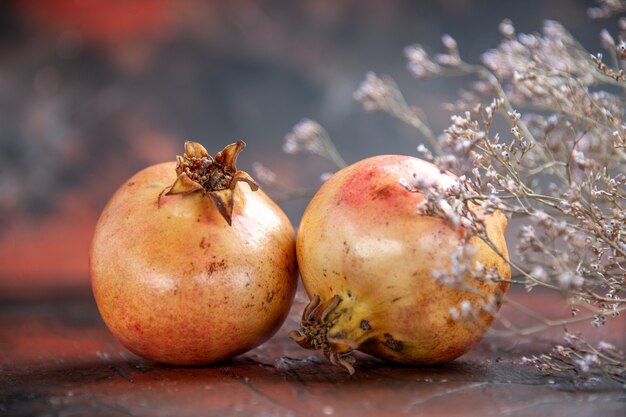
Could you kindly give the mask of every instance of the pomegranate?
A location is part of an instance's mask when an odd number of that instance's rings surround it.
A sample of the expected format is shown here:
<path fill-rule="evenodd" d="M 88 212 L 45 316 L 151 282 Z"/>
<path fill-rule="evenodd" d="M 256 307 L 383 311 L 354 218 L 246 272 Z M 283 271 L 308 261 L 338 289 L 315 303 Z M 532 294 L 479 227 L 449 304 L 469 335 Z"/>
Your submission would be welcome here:
<path fill-rule="evenodd" d="M 341 364 L 352 373 L 354 359 L 350 352 L 357 350 L 391 361 L 414 364 L 432 364 L 453 360 L 464 353 L 477 343 L 491 322 L 510 280 L 510 265 L 475 235 L 467 242 L 473 250 L 472 265 L 478 262 L 498 272 L 504 282 L 478 280 L 462 275 L 459 279 L 471 287 L 471 291 L 440 284 L 433 276 L 434 271 L 451 273 L 453 257 L 466 242 L 462 228 L 453 226 L 445 220 L 420 214 L 417 206 L 426 199 L 424 193 L 408 191 L 402 184 L 416 176 L 426 183 L 443 188 L 452 186 L 457 181 L 451 174 L 443 173 L 433 164 L 409 156 L 385 155 L 366 159 L 341 170 L 326 181 L 305 210 L 297 235 L 297 256 L 303 283 L 311 302 L 304 311 L 300 330 L 291 332 L 291 337 L 303 347 L 321 350 L 331 362 Z M 479 310 L 480 325 L 471 327 L 451 316 L 451 309 L 461 304 L 478 306 L 492 297 L 496 300 L 493 312 Z M 508 256 L 503 234 L 506 227 L 506 217 L 500 212 L 485 216 L 487 234 L 504 256 Z"/>
<path fill-rule="evenodd" d="M 107 204 L 97 224 L 91 250 L 90 265 L 93 292 L 101 315 L 114 336 L 129 350 L 143 357 L 160 362 L 185 365 L 207 364 L 233 357 L 259 345 L 273 335 L 285 319 L 293 299 L 296 284 L 295 235 L 289 220 L 276 204 L 262 192 L 249 174 L 236 169 L 236 159 L 246 143 L 239 141 L 228 146 L 212 158 L 200 143 L 186 142 L 184 156 L 178 156 L 176 161 L 154 165 L 137 173 L 119 188 Z"/>

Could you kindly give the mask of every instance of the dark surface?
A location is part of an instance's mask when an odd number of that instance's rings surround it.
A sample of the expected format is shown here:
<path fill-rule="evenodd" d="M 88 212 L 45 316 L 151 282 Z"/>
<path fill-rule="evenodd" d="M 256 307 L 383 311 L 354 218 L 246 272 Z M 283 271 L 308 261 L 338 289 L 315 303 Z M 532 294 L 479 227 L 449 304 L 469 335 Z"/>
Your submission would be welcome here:
<path fill-rule="evenodd" d="M 487 416 L 624 416 L 626 408 L 626 391 L 616 383 L 601 379 L 577 385 L 568 378 L 545 377 L 532 367 L 520 365 L 520 357 L 549 347 L 550 340 L 487 339 L 461 359 L 447 365 L 435 367 L 409 367 L 390 364 L 362 355 L 358 357 L 355 375 L 350 376 L 343 370 L 327 364 L 314 352 L 302 350 L 286 336 L 288 330 L 295 328 L 306 298 L 299 293 L 291 315 L 277 335 L 264 345 L 233 360 L 209 367 L 171 367 L 144 361 L 127 352 L 114 340 L 102 322 L 89 293 L 85 292 L 72 297 L 43 299 L 36 301 L 5 301 L 0 303 L 0 416 L 7 416 L 325 416 L 379 416 L 408 415 L 441 416 L 464 415 Z M 624 341 L 622 323 L 603 332 Z M 533 301 L 539 306 L 555 302 L 537 294 Z"/>

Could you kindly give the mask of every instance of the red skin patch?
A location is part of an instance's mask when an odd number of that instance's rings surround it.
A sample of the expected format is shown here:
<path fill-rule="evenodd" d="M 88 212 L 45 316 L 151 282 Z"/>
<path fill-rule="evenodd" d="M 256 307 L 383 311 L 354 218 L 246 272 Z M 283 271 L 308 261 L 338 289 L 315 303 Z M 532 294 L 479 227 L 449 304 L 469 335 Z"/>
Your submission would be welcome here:
<path fill-rule="evenodd" d="M 413 170 L 410 164 L 410 158 L 401 156 L 391 155 L 379 158 L 375 161 L 366 159 L 365 163 L 369 163 L 367 167 L 361 170 L 357 170 L 349 174 L 338 193 L 337 205 L 343 204 L 359 210 L 363 208 L 373 209 L 381 214 L 380 210 L 400 209 L 405 210 L 409 207 L 412 211 L 424 198 L 423 194 L 408 191 L 400 183 L 400 179 L 409 180 L 420 173 Z M 401 163 L 402 170 L 392 170 L 388 168 L 396 160 L 406 160 L 407 164 Z M 376 200 L 379 204 L 371 203 Z"/>

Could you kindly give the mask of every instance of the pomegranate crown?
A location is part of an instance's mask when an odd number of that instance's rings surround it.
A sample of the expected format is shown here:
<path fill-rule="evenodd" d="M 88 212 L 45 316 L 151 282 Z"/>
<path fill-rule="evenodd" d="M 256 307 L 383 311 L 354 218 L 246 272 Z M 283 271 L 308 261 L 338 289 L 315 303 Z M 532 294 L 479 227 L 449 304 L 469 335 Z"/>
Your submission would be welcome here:
<path fill-rule="evenodd" d="M 212 157 L 202 145 L 196 142 L 189 141 L 185 142 L 185 151 L 183 156 L 177 156 L 176 172 L 178 176 L 173 185 L 166 191 L 164 195 L 189 194 L 199 192 L 211 199 L 228 224 L 232 225 L 232 215 L 234 203 L 234 189 L 238 182 L 242 181 L 248 183 L 252 191 L 256 191 L 259 187 L 255 180 L 247 173 L 236 168 L 236 162 L 237 158 L 246 145 L 241 139 L 234 143 L 229 145 Z"/>

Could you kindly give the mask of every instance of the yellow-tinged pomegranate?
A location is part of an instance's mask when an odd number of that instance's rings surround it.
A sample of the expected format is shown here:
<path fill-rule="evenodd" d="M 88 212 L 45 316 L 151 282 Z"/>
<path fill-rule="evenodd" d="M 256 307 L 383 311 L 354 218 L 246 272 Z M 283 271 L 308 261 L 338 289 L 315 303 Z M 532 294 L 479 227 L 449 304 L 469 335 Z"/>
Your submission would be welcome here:
<path fill-rule="evenodd" d="M 499 307 L 501 297 L 507 289 L 510 276 L 510 265 L 476 236 L 470 238 L 469 245 L 475 251 L 470 264 L 479 263 L 503 276 L 504 282 L 487 282 L 464 276 L 459 277 L 473 290 L 469 291 L 438 283 L 431 273 L 435 271 L 451 273 L 453 257 L 465 243 L 463 230 L 441 219 L 420 214 L 418 206 L 425 198 L 424 194 L 407 190 L 402 184 L 417 177 L 424 183 L 444 188 L 456 184 L 456 177 L 443 173 L 430 163 L 409 156 L 385 155 L 363 160 L 339 171 L 324 184 L 309 204 L 302 218 L 297 237 L 297 256 L 304 287 L 312 300 L 303 315 L 301 330 L 291 332 L 291 337 L 304 347 L 321 350 L 327 358 L 353 372 L 351 351 L 358 350 L 391 361 L 416 364 L 431 364 L 453 360 L 463 354 L 479 341 L 493 319 L 493 313 L 479 308 L 495 299 L 494 311 Z M 500 212 L 485 217 L 487 234 L 504 257 L 508 256 L 504 235 L 507 219 Z M 479 319 L 471 326 L 455 320 L 450 310 L 464 304 L 478 309 Z"/>
<path fill-rule="evenodd" d="M 164 363 L 190 365 L 207 364 L 233 357 L 259 345 L 273 335 L 285 319 L 292 302 L 296 285 L 295 236 L 289 220 L 275 203 L 262 192 L 252 178 L 235 167 L 236 158 L 246 144 L 239 140 L 213 157 L 198 143 L 186 142 L 184 156 L 179 156 L 177 161 L 155 165 L 140 171 L 120 187 L 106 206 L 97 225 L 91 251 L 90 263 L 93 291 L 100 312 L 109 329 L 124 346 L 140 356 Z"/>

